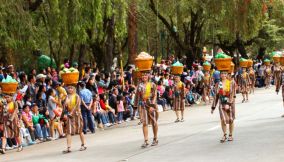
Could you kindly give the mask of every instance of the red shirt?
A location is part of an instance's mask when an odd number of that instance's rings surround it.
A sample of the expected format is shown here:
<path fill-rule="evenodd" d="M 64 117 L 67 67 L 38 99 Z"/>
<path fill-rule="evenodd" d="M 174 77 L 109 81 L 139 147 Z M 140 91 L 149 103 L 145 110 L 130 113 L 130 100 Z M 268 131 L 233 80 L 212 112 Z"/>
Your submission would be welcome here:
<path fill-rule="evenodd" d="M 105 110 L 106 110 L 106 106 L 104 101 L 101 99 L 99 102 L 102 109 Z"/>

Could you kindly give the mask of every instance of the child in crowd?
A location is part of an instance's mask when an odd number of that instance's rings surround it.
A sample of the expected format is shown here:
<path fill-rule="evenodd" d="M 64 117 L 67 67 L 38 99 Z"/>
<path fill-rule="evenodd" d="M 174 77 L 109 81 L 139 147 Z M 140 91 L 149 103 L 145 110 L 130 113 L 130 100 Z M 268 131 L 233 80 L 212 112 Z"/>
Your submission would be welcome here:
<path fill-rule="evenodd" d="M 117 97 L 117 112 L 118 124 L 121 124 L 123 119 L 123 112 L 125 111 L 123 103 L 123 97 L 119 95 Z"/>

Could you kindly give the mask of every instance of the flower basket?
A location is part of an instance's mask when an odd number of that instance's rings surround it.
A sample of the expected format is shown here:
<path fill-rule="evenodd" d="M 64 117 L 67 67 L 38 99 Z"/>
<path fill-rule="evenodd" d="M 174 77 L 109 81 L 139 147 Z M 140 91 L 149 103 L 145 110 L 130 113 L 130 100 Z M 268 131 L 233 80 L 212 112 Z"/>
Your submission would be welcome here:
<path fill-rule="evenodd" d="M 181 66 L 172 66 L 171 69 L 172 74 L 177 75 L 181 75 L 183 72 L 183 68 L 185 67 Z"/>
<path fill-rule="evenodd" d="M 234 69 L 235 65 L 232 61 L 231 64 L 230 68 L 229 73 L 234 73 Z"/>
<path fill-rule="evenodd" d="M 275 63 L 279 63 L 281 59 L 281 57 L 277 56 L 273 56 L 273 59 Z"/>
<path fill-rule="evenodd" d="M 71 73 L 65 73 L 61 74 L 61 78 L 62 78 L 64 84 L 69 85 L 77 84 L 79 79 L 79 72 L 75 72 Z"/>
<path fill-rule="evenodd" d="M 247 68 L 248 66 L 248 62 L 250 61 L 242 61 L 240 62 L 239 63 L 240 67 Z"/>
<path fill-rule="evenodd" d="M 283 67 L 284 65 L 284 56 L 281 56 L 280 59 L 280 63 Z"/>
<path fill-rule="evenodd" d="M 248 61 L 247 67 L 252 67 L 253 66 L 253 62 L 250 58 Z"/>
<path fill-rule="evenodd" d="M 134 79 L 137 79 L 142 78 L 142 73 L 139 71 L 133 71 L 133 75 L 132 73 Z"/>
<path fill-rule="evenodd" d="M 0 83 L 1 89 L 2 87 L 2 92 L 8 94 L 12 94 L 16 93 L 18 85 L 17 81 L 16 83 Z"/>
<path fill-rule="evenodd" d="M 265 65 L 268 66 L 270 65 L 270 62 L 264 62 Z"/>
<path fill-rule="evenodd" d="M 150 59 L 136 59 L 135 62 L 136 67 L 141 71 L 146 71 L 151 70 L 151 68 L 153 64 L 153 60 L 155 59 L 152 58 L 148 58 Z"/>
<path fill-rule="evenodd" d="M 203 65 L 203 69 L 206 71 L 210 71 L 211 67 L 211 65 Z"/>
<path fill-rule="evenodd" d="M 232 58 L 215 58 L 215 64 L 218 70 L 222 71 L 226 71 L 230 70 L 231 66 L 231 62 Z"/>

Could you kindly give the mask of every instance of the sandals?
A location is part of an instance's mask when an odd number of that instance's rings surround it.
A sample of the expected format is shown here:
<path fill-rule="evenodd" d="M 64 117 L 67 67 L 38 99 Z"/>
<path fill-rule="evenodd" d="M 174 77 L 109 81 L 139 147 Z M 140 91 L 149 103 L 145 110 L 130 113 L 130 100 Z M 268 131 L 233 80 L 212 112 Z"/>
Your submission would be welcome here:
<path fill-rule="evenodd" d="M 17 152 L 19 152 L 23 151 L 23 147 L 24 146 L 20 145 L 19 144 Z"/>
<path fill-rule="evenodd" d="M 80 149 L 78 150 L 80 151 L 84 151 L 88 148 L 85 146 L 84 145 L 84 144 L 82 144 Z"/>
<path fill-rule="evenodd" d="M 154 138 L 152 143 L 151 146 L 157 146 L 158 144 L 158 140 Z"/>
<path fill-rule="evenodd" d="M 243 99 L 242 102 L 243 104 L 245 101 L 245 99 Z"/>
<path fill-rule="evenodd" d="M 66 154 L 71 152 L 70 147 L 67 147 L 67 150 L 62 151 L 63 154 Z"/>
<path fill-rule="evenodd" d="M 181 122 L 180 121 L 178 117 L 175 121 L 175 123 Z"/>
<path fill-rule="evenodd" d="M 224 134 L 224 135 L 220 141 L 220 143 L 222 143 L 226 142 L 227 138 L 227 134 Z"/>
<path fill-rule="evenodd" d="M 180 122 L 184 122 L 184 121 L 183 117 L 180 121 Z"/>
<path fill-rule="evenodd" d="M 233 141 L 233 139 L 232 135 L 229 135 L 228 140 L 229 141 Z"/>
<path fill-rule="evenodd" d="M 6 152 L 5 148 L 2 148 L 0 151 L 1 154 L 5 154 Z"/>
<path fill-rule="evenodd" d="M 141 148 L 145 148 L 149 146 L 148 140 L 145 140 L 143 144 L 142 143 Z"/>

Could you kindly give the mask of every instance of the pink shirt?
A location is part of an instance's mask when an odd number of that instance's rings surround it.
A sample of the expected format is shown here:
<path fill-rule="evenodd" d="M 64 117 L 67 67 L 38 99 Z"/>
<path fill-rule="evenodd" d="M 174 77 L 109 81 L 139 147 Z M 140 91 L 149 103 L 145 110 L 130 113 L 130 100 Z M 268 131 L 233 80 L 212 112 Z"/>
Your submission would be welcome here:
<path fill-rule="evenodd" d="M 125 111 L 124 108 L 123 101 L 119 101 L 119 103 L 117 103 L 117 111 L 120 112 L 124 112 Z"/>
<path fill-rule="evenodd" d="M 32 121 L 32 115 L 29 111 L 29 113 L 25 113 L 23 110 L 22 115 L 26 117 L 27 121 L 30 122 Z"/>

